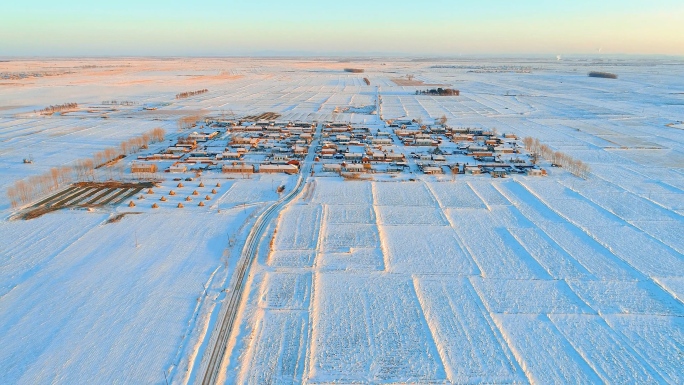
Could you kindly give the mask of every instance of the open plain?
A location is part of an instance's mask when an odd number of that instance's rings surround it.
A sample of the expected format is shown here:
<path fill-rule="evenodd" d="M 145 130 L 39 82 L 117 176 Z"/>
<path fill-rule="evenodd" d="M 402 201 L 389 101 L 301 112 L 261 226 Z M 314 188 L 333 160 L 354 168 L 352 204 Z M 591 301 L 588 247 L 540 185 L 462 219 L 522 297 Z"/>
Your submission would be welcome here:
<path fill-rule="evenodd" d="M 125 58 L 101 59 L 10 60 L 0 63 L 0 285 L 0 384 L 149 383 L 347 384 L 356 383 L 684 383 L 684 63 L 677 59 L 383 59 Z M 166 136 L 79 175 L 79 161 L 157 128 Z M 56 180 L 53 190 L 11 203 L 18 182 L 45 175 L 55 168 L 75 170 L 71 181 Z M 579 176 L 523 149 L 523 137 L 530 137 L 588 166 L 588 173 Z M 496 140 L 504 157 L 475 148 L 479 139 Z M 459 96 L 438 96 L 416 92 L 439 86 L 460 90 Z M 33 207 L 52 207 L 31 220 L 23 214 Z M 617 79 L 588 77 L 590 70 L 616 73 Z M 41 113 L 41 109 L 76 102 L 78 107 Z M 405 140 L 412 127 L 421 132 Z M 349 67 L 364 69 L 359 73 L 344 72 Z M 101 187 L 114 181 L 126 187 Z"/>

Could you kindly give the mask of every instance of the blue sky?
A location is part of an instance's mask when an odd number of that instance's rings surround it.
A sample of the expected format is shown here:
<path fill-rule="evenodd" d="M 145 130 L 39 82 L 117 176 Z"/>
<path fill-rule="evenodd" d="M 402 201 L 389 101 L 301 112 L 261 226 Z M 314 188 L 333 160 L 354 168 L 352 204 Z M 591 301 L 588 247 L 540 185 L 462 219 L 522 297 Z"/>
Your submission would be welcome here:
<path fill-rule="evenodd" d="M 42 1 L 22 0 L 3 5 L 0 14 L 0 56 L 49 55 L 208 55 L 214 56 L 260 54 L 381 54 L 444 55 L 495 54 L 568 54 L 611 53 L 684 55 L 684 1 L 662 0 L 643 1 L 629 0 L 562 0 L 552 1 L 530 0 L 505 1 L 425 0 L 420 1 L 358 0 L 335 1 L 317 0 L 159 1 L 126 0 L 104 1 Z"/>

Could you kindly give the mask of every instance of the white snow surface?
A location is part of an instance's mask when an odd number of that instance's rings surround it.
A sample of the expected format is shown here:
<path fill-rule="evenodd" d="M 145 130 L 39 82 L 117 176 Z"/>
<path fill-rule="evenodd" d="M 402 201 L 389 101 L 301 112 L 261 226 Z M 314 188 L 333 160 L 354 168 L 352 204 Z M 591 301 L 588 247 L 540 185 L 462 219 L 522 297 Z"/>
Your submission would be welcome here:
<path fill-rule="evenodd" d="M 221 370 L 226 383 L 270 384 L 281 383 L 682 383 L 684 339 L 684 130 L 684 63 L 674 58 L 590 61 L 526 59 L 413 61 L 397 59 L 340 62 L 333 59 L 182 59 L 105 59 L 15 60 L 0 63 L 0 72 L 70 68 L 73 74 L 7 81 L 0 83 L 0 189 L 3 193 L 14 181 L 66 165 L 155 127 L 165 127 L 171 138 L 178 137 L 177 118 L 197 114 L 252 114 L 270 111 L 282 114 L 281 120 L 333 120 L 377 124 L 379 118 L 420 118 L 427 122 L 446 115 L 451 126 L 494 128 L 523 137 L 531 136 L 590 165 L 593 170 L 586 181 L 549 166 L 549 177 L 514 176 L 504 179 L 465 175 L 392 177 L 377 175 L 366 182 L 314 174 L 308 189 L 279 213 L 253 265 L 230 359 Z M 197 179 L 162 203 L 158 198 L 177 186 L 167 174 L 161 188 L 129 207 L 58 211 L 30 221 L 15 220 L 5 193 L 0 198 L 0 384 L 132 383 L 183 384 L 201 379 L 196 371 L 239 254 L 239 246 L 257 215 L 280 196 L 273 189 L 283 183 L 290 189 L 297 177 L 272 175 L 230 179 L 219 173 L 206 173 L 201 198 L 219 181 L 218 194 L 204 207 L 175 208 L 195 187 Z M 408 73 L 428 84 L 447 84 L 461 90 L 461 97 L 415 96 L 416 87 L 398 86 L 391 81 Z M 32 111 L 69 101 L 85 106 L 80 113 L 41 117 Z M 337 107 L 373 105 L 377 93 L 383 98 L 378 115 L 334 112 Z M 101 100 L 137 101 L 100 118 Z M 470 71 L 505 66 L 531 66 L 531 73 Z M 590 69 L 619 73 L 619 79 L 588 78 Z M 210 91 L 188 99 L 174 100 L 175 93 L 206 88 Z M 342 72 L 349 66 L 365 68 L 364 75 Z M 131 213 L 115 223 L 107 220 L 120 213 Z M 33 164 L 21 163 L 30 154 Z"/>

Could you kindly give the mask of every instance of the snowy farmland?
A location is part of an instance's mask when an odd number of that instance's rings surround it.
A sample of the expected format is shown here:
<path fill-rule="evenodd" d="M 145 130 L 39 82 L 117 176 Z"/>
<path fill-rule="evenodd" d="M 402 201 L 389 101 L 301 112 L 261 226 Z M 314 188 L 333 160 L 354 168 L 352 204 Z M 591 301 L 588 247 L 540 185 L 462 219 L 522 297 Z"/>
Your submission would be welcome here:
<path fill-rule="evenodd" d="M 219 382 L 256 384 L 301 383 L 684 383 L 684 307 L 684 65 L 675 59 L 560 60 L 358 60 L 352 67 L 366 69 L 362 75 L 342 71 L 351 64 L 334 60 L 224 59 L 158 60 L 118 59 L 0 62 L 0 74 L 68 68 L 62 75 L 0 81 L 0 212 L 0 383 L 201 383 L 208 355 L 250 231 L 270 205 L 284 197 L 275 187 L 294 190 L 300 177 L 305 188 L 273 216 L 259 241 L 220 366 Z M 519 175 L 495 179 L 485 175 L 372 175 L 365 181 L 320 174 L 231 176 L 216 172 L 182 174 L 184 187 L 166 173 L 153 192 L 142 190 L 133 205 L 58 210 L 29 221 L 17 220 L 4 192 L 16 181 L 67 165 L 158 126 L 172 139 L 184 133 L 177 120 L 189 116 L 236 117 L 274 112 L 286 121 L 339 121 L 383 126 L 379 118 L 435 120 L 445 115 L 450 126 L 493 128 L 522 137 L 531 136 L 590 165 L 592 171 L 586 181 L 554 166 L 546 177 Z M 462 91 L 459 97 L 416 95 L 417 86 L 401 86 L 392 80 L 411 74 L 426 84 L 444 84 Z M 67 102 L 78 102 L 80 112 L 44 116 L 32 111 Z M 588 78 L 590 69 L 619 73 L 619 79 Z M 484 71 L 513 65 L 534 68 L 528 73 Z M 179 92 L 207 88 L 208 92 L 182 99 L 173 98 Z M 130 105 L 102 108 L 105 100 L 128 100 Z M 364 106 L 373 105 L 381 97 L 378 114 L 364 114 Z"/>

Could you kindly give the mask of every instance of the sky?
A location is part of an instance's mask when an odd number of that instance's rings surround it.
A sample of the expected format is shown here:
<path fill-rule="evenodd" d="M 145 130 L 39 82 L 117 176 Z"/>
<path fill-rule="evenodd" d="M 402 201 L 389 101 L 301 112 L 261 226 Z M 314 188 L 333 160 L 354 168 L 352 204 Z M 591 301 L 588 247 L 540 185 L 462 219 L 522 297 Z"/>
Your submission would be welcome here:
<path fill-rule="evenodd" d="M 520 55 L 525 54 L 560 55 L 583 54 L 647 54 L 684 55 L 684 0 L 513 0 L 505 1 L 483 0 L 261 0 L 165 0 L 61 1 L 11 0 L 0 6 L 0 56 L 224 56 L 247 55 L 428 55 L 451 56 L 486 54 Z"/>

